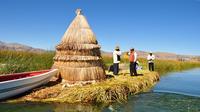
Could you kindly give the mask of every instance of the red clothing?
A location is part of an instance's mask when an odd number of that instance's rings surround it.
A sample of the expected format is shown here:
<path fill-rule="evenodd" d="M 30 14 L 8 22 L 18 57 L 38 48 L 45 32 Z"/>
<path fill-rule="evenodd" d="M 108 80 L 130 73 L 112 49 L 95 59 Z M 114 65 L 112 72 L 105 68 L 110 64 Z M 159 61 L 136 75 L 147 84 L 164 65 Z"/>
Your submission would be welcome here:
<path fill-rule="evenodd" d="M 131 53 L 130 54 L 129 61 L 132 62 L 134 62 L 134 57 L 135 59 L 134 52 L 133 52 Z"/>

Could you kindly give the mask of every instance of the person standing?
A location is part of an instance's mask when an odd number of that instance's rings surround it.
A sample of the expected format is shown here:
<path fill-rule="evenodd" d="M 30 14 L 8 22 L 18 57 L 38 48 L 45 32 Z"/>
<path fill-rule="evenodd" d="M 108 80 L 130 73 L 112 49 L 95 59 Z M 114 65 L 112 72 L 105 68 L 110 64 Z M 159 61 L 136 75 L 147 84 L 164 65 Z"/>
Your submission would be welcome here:
<path fill-rule="evenodd" d="M 130 68 L 130 75 L 133 76 L 133 72 L 135 76 L 137 76 L 137 72 L 136 68 L 137 62 L 137 54 L 134 49 L 133 47 L 132 50 L 131 48 L 129 54 Z"/>
<path fill-rule="evenodd" d="M 149 69 L 149 71 L 154 71 L 154 63 L 155 57 L 151 51 L 147 57 Z"/>
<path fill-rule="evenodd" d="M 114 75 L 118 75 L 119 70 L 119 66 L 121 53 L 119 46 L 117 46 L 114 51 L 113 54 L 113 73 Z"/>

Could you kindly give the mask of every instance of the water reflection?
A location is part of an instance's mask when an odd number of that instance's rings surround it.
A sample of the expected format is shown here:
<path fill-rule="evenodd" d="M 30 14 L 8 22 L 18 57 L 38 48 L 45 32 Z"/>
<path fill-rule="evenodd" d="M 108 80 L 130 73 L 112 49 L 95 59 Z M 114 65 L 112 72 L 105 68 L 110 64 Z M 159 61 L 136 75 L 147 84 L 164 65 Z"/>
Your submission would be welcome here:
<path fill-rule="evenodd" d="M 56 103 L 47 104 L 43 103 L 23 103 L 19 104 L 11 103 L 10 104 L 6 103 L 1 103 L 0 106 L 0 112 L 102 112 L 110 112 L 114 111 L 119 112 L 200 112 L 200 105 L 199 107 L 200 102 L 200 98 L 196 97 L 180 95 L 179 94 L 161 93 L 145 93 L 147 94 L 143 94 L 130 97 L 130 98 L 127 102 L 122 104 L 120 103 L 114 103 L 109 106 L 101 105 L 76 104 Z"/>
<path fill-rule="evenodd" d="M 25 103 L 0 103 L 0 112 L 100 112 L 105 108 L 107 108 L 107 106 L 98 104 L 90 105 L 92 104 L 75 104 L 59 103 L 33 103 L 27 102 Z"/>
<path fill-rule="evenodd" d="M 25 103 L 0 103 L 0 112 L 54 112 L 53 110 L 54 108 L 55 107 L 50 104 L 42 103 L 31 103 L 27 102 Z"/>
<path fill-rule="evenodd" d="M 61 103 L 57 103 L 53 105 L 55 106 L 54 112 L 101 112 L 101 111 L 103 107 L 103 105 L 98 104 L 94 105 L 88 104 L 73 104 Z"/>

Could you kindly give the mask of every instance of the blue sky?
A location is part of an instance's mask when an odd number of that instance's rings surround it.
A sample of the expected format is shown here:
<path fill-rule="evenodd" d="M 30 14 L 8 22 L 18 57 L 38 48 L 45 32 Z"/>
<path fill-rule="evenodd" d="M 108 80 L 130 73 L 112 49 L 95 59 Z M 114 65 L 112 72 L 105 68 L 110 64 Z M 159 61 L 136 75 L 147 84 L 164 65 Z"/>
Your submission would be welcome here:
<path fill-rule="evenodd" d="M 200 0 L 0 0 L 0 40 L 6 42 L 14 42 L 24 44 L 38 48 L 49 49 L 53 49 L 60 41 L 68 26 L 75 16 L 75 11 L 77 8 L 81 8 L 96 36 L 100 45 L 101 45 L 103 50 L 108 51 L 112 51 L 116 45 L 120 45 L 122 52 L 132 47 L 139 50 L 150 51 L 172 52 L 174 53 L 183 54 L 200 55 Z"/>

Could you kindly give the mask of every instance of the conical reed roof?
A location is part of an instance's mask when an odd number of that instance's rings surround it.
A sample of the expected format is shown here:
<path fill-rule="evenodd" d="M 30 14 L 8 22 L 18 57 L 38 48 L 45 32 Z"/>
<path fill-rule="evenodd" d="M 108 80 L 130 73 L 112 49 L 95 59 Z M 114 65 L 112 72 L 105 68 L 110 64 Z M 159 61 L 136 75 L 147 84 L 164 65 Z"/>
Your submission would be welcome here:
<path fill-rule="evenodd" d="M 82 14 L 81 9 L 77 9 L 76 14 L 77 14 L 73 21 L 72 22 L 69 26 L 67 30 L 63 36 L 62 39 L 61 43 L 56 47 L 59 49 L 66 49 L 70 48 L 77 49 L 88 49 L 99 48 L 100 46 L 95 44 L 98 44 L 95 36 L 88 23 L 86 19 Z M 67 47 L 66 45 L 67 43 Z"/>
<path fill-rule="evenodd" d="M 90 27 L 86 19 L 82 14 L 80 9 L 79 8 L 76 12 L 77 14 L 73 21 L 72 22 L 69 26 L 67 30 L 64 34 L 62 38 L 61 43 L 56 46 L 56 54 L 54 58 L 54 63 L 53 68 L 57 68 L 60 70 L 60 74 L 63 79 L 70 83 L 78 83 L 87 82 L 100 81 L 105 79 L 105 71 L 104 69 L 100 51 L 100 46 L 99 46 L 95 36 Z"/>

